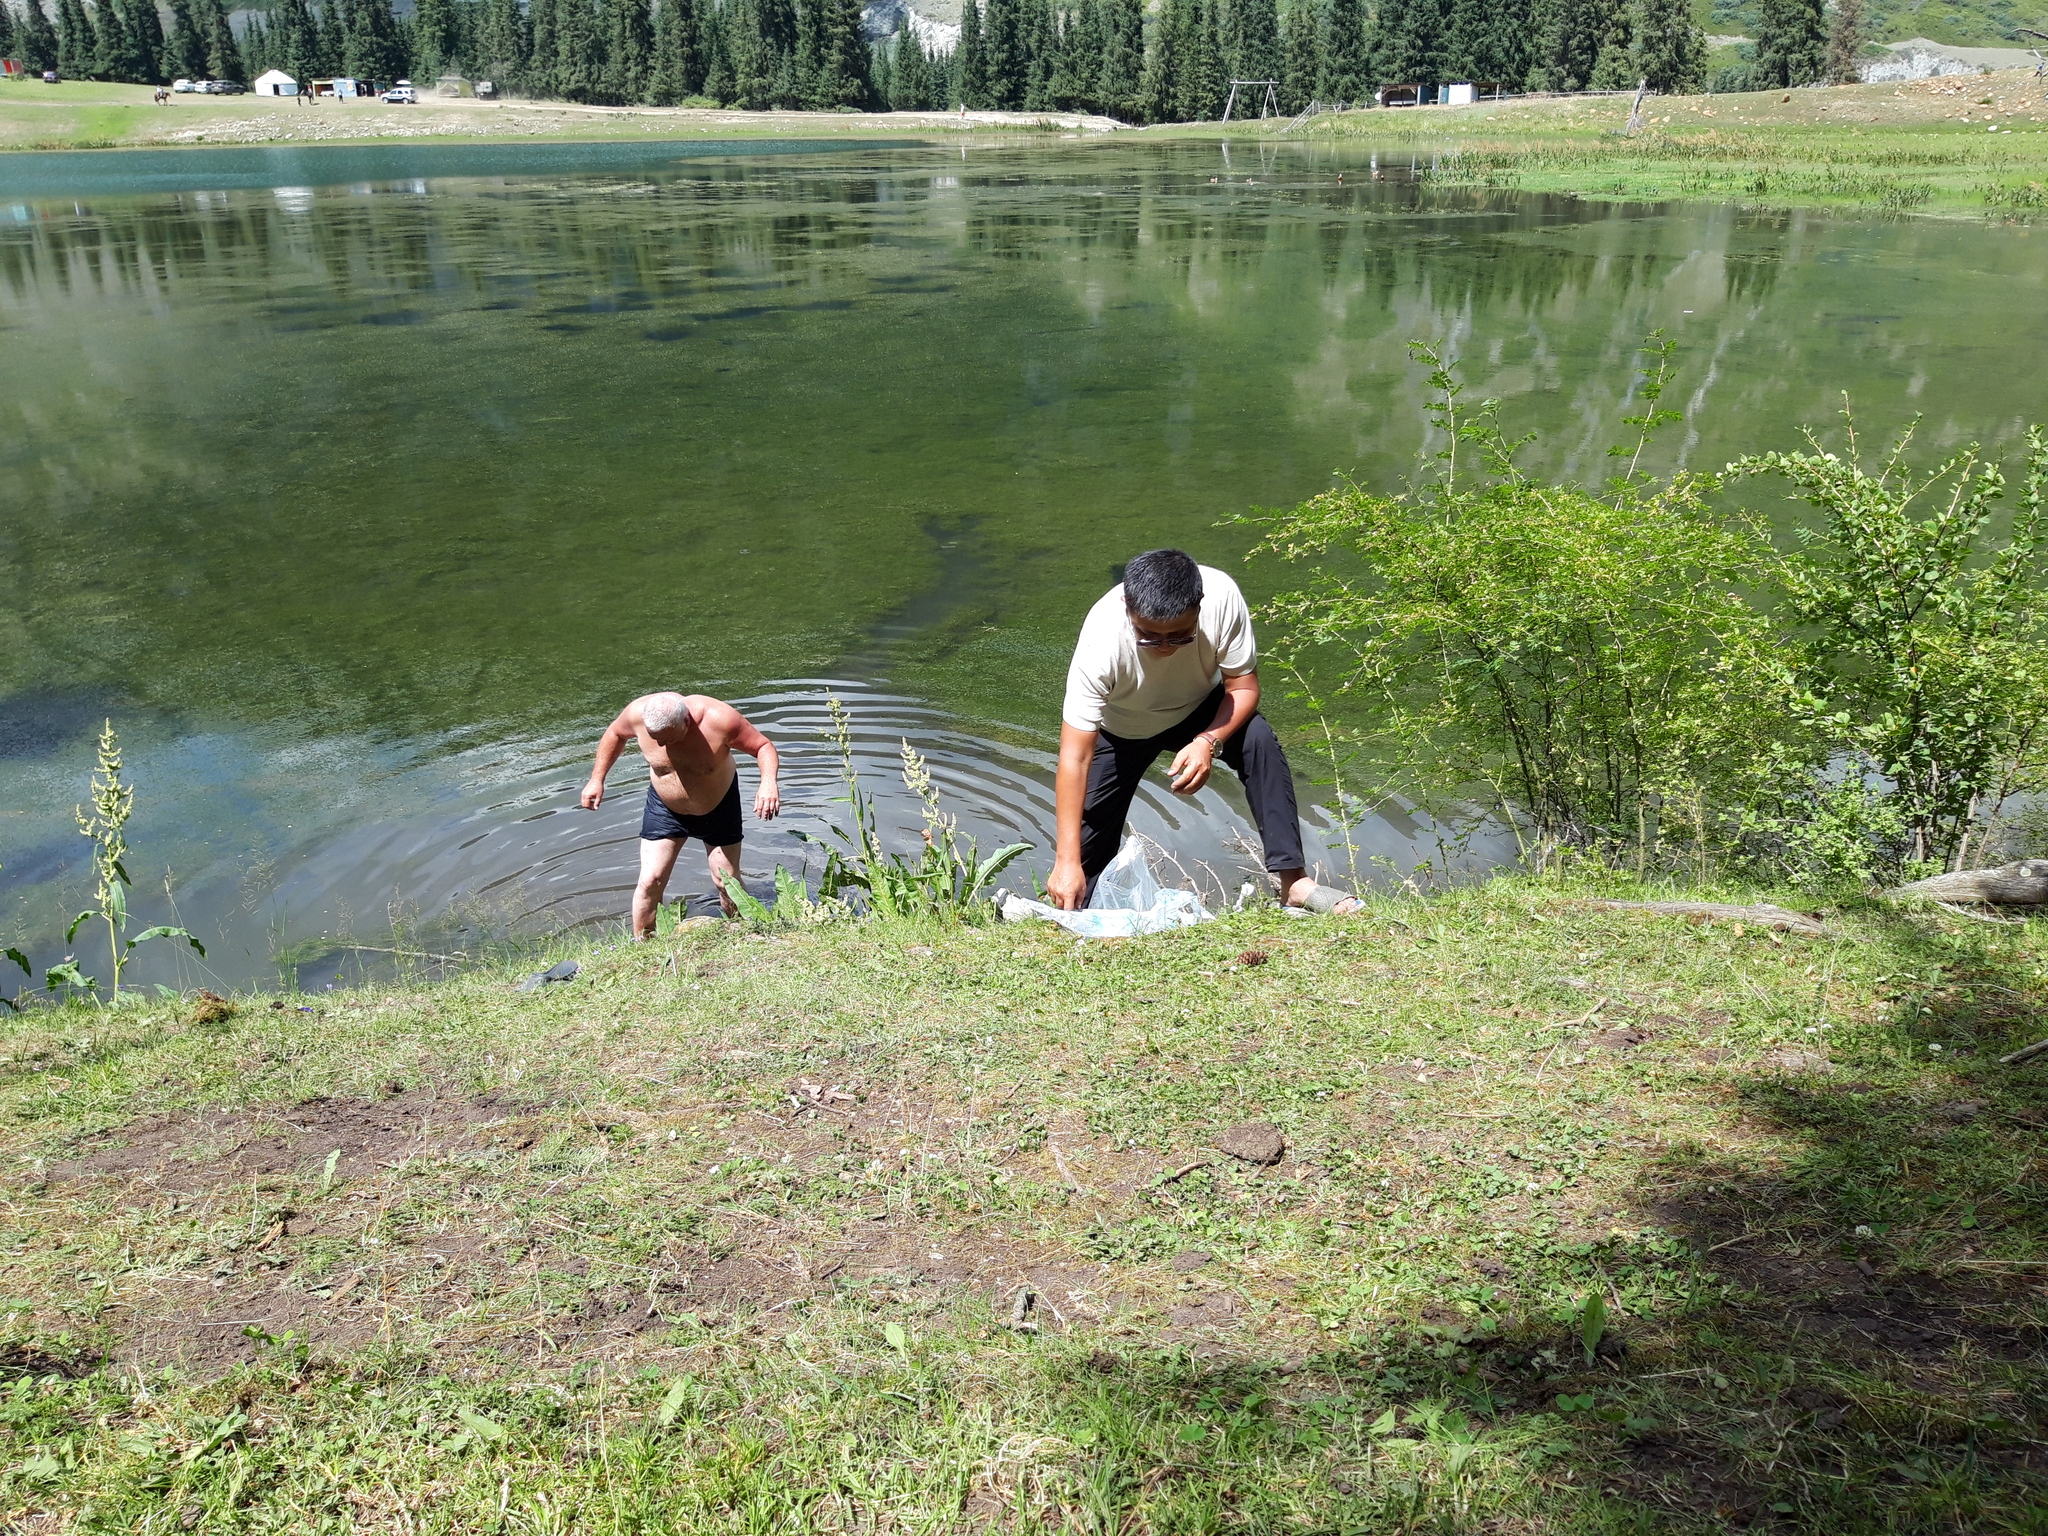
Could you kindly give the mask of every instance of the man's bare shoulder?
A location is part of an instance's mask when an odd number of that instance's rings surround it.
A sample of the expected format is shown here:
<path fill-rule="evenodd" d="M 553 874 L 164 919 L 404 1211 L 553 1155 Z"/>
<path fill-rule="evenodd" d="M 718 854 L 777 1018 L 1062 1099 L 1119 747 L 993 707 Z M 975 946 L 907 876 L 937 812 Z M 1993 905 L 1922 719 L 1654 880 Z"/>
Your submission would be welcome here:
<path fill-rule="evenodd" d="M 710 695 L 686 695 L 686 701 L 701 730 L 722 735 L 739 729 L 747 723 L 743 715 L 731 704 Z"/>

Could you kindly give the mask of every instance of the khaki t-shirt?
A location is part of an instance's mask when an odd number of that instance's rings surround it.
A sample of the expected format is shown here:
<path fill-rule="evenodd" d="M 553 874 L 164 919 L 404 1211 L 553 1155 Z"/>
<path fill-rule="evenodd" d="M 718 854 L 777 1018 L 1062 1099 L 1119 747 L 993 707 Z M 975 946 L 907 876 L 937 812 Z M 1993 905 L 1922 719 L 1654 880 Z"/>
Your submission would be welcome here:
<path fill-rule="evenodd" d="M 1169 655 L 1138 647 L 1121 584 L 1108 592 L 1089 610 L 1069 670 L 1063 713 L 1064 722 L 1076 728 L 1140 740 L 1160 733 L 1180 722 L 1197 707 L 1222 678 L 1242 676 L 1256 668 L 1256 646 L 1248 608 L 1236 583 L 1225 572 L 1199 566 L 1204 588 L 1196 640 Z"/>

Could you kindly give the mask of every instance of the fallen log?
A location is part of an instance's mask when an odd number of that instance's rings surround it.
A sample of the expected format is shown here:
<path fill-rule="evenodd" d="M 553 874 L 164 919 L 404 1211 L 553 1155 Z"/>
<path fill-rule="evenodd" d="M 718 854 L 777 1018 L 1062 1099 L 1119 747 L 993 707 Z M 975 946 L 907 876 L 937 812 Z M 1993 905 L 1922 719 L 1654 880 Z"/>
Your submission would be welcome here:
<path fill-rule="evenodd" d="M 1726 921 L 1748 923 L 1773 931 L 1792 932 L 1817 937 L 1823 936 L 1825 931 L 1818 919 L 1770 905 L 1741 905 L 1708 903 L 1608 900 L 1594 900 L 1588 904 L 1601 908 L 1636 910 L 1708 921 Z"/>
<path fill-rule="evenodd" d="M 2048 905 L 2048 859 L 2026 859 L 1991 868 L 1939 875 L 1885 891 L 1887 897 L 1917 897 L 1943 902 L 2007 905 Z"/>

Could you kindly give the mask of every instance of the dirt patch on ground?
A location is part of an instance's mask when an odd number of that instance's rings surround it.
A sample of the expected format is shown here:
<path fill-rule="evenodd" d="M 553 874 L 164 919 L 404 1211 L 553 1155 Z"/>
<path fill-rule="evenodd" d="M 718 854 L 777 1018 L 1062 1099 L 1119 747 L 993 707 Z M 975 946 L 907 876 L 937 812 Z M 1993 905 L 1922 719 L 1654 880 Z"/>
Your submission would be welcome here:
<path fill-rule="evenodd" d="M 45 1176 L 52 1186 L 112 1180 L 123 1185 L 126 1204 L 148 1204 L 164 1196 L 191 1196 L 297 1177 L 328 1178 L 327 1159 L 334 1156 L 333 1180 L 360 1180 L 427 1152 L 440 1157 L 462 1146 L 479 1147 L 495 1140 L 479 1135 L 483 1126 L 503 1129 L 538 1106 L 510 1104 L 494 1096 L 463 1098 L 424 1089 L 393 1093 L 380 1099 L 316 1098 L 287 1108 L 150 1119 L 104 1135 L 77 1158 L 51 1164 Z"/>

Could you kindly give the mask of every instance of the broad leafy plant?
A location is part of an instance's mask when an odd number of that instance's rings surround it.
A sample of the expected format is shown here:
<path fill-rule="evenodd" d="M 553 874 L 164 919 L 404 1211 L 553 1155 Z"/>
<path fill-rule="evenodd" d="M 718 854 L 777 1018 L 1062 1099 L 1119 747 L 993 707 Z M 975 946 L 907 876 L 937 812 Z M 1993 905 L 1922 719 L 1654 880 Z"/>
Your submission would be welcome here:
<path fill-rule="evenodd" d="M 96 919 L 107 924 L 111 969 L 110 1000 L 119 1001 L 123 973 L 138 945 L 160 938 L 183 939 L 203 957 L 206 950 L 185 928 L 156 925 L 130 937 L 126 932 L 129 920 L 128 892 L 133 884 L 124 864 L 127 848 L 124 829 L 133 812 L 134 789 L 121 780 L 122 761 L 116 736 L 109 720 L 99 737 L 95 772 L 90 782 L 91 810 L 79 806 L 75 814 L 81 833 L 91 841 L 97 906 L 78 913 L 66 931 L 68 945 L 83 925 Z M 65 986 L 79 992 L 94 992 L 99 982 L 84 973 L 75 958 L 70 957 L 47 972 L 46 986 Z"/>
<path fill-rule="evenodd" d="M 1681 473 L 1660 482 L 1641 467 L 1651 433 L 1676 415 L 1657 406 L 1669 378 L 1669 345 L 1652 338 L 1633 443 L 1616 450 L 1628 466 L 1601 490 L 1535 483 L 1520 471 L 1492 401 L 1467 409 L 1452 365 L 1433 347 L 1414 345 L 1432 388 L 1435 464 L 1405 494 L 1379 495 L 1349 480 L 1291 510 L 1268 514 L 1259 552 L 1311 567 L 1310 582 L 1275 598 L 1266 612 L 1284 621 L 1278 659 L 1332 689 L 1375 789 L 1452 818 L 1458 805 L 1505 813 L 1538 866 L 1562 847 L 1642 850 L 1658 843 L 1659 822 L 1682 821 L 1701 837 L 1700 806 L 1745 794 L 1770 757 L 1771 694 L 1784 688 L 1764 620 L 1739 592 L 1758 575 L 1755 531 L 1709 516 L 1702 497 L 1713 482 Z"/>
<path fill-rule="evenodd" d="M 901 748 L 903 779 L 922 806 L 923 847 L 915 859 L 883 848 L 875 802 L 862 786 L 852 748 L 849 717 L 841 701 L 835 696 L 829 697 L 833 739 L 852 812 L 852 829 L 831 828 L 842 848 L 826 846 L 827 860 L 821 883 L 822 895 L 834 898 L 847 889 L 861 892 L 870 911 L 886 917 L 957 917 L 985 898 L 993 879 L 1032 844 L 1011 843 L 982 858 L 975 840 L 959 833 L 956 818 L 943 812 L 923 758 L 905 741 Z"/>
<path fill-rule="evenodd" d="M 1994 520 L 2007 488 L 2005 476 L 1973 444 L 1921 474 L 1905 465 L 1912 429 L 1900 433 L 1873 470 L 1861 464 L 1853 421 L 1845 410 L 1847 453 L 1828 452 L 1808 433 L 1809 452 L 1756 454 L 1729 465 L 1730 476 L 1777 475 L 1821 515 L 1819 526 L 1800 529 L 1800 547 L 1785 558 L 1780 578 L 1790 618 L 1805 630 L 1801 693 L 1805 714 L 1850 763 L 1852 792 L 1871 769 L 1889 780 L 1888 821 L 1903 833 L 1907 862 L 1966 864 L 1974 831 L 1997 816 L 2007 801 L 2048 781 L 2048 597 L 2042 590 L 2048 567 L 2048 440 L 2038 426 L 2027 433 L 2023 489 L 2002 538 Z"/>

